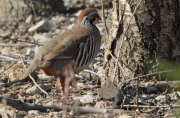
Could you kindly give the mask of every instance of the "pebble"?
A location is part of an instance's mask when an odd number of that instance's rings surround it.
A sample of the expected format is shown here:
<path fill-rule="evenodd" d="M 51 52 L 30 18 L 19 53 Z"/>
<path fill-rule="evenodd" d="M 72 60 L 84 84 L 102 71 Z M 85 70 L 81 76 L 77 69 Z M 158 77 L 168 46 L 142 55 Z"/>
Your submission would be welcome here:
<path fill-rule="evenodd" d="M 161 103 L 169 103 L 169 101 L 165 95 L 160 95 L 155 98 L 155 99 Z"/>
<path fill-rule="evenodd" d="M 60 117 L 58 118 L 62 117 L 62 113 L 60 112 L 50 112 L 49 115 L 50 118 L 57 118 Z"/>
<path fill-rule="evenodd" d="M 55 32 L 55 34 L 60 34 L 62 31 L 60 29 L 56 29 Z"/>
<path fill-rule="evenodd" d="M 33 37 L 35 41 L 39 44 L 43 44 L 51 39 L 49 39 L 49 38 L 41 34 L 35 34 Z"/>
<path fill-rule="evenodd" d="M 38 110 L 29 110 L 28 113 L 29 114 L 41 115 L 42 113 Z"/>
<path fill-rule="evenodd" d="M 83 97 L 81 97 L 80 102 L 85 103 L 85 104 L 88 103 L 93 103 L 93 99 L 94 99 L 92 95 L 83 95 Z"/>
<path fill-rule="evenodd" d="M 32 87 L 26 90 L 26 94 L 40 94 L 42 92 L 35 86 Z"/>
<path fill-rule="evenodd" d="M 72 29 L 75 25 L 74 23 L 70 25 L 66 28 L 68 29 Z"/>
<path fill-rule="evenodd" d="M 76 17 L 71 17 L 70 20 L 70 22 L 74 23 L 76 19 L 74 18 Z"/>
<path fill-rule="evenodd" d="M 58 23 L 66 21 L 68 19 L 64 16 L 54 16 L 54 18 L 53 16 L 49 22 L 52 24 L 53 24 L 53 26 L 57 25 Z"/>
<path fill-rule="evenodd" d="M 125 115 L 125 114 L 118 117 L 119 118 L 135 118 L 133 116 Z"/>
<path fill-rule="evenodd" d="M 43 91 L 39 90 L 40 89 L 35 86 L 32 87 L 26 90 L 26 94 L 41 94 L 42 92 Z M 38 85 L 45 91 L 46 91 L 50 89 L 51 89 L 51 85 Z"/>

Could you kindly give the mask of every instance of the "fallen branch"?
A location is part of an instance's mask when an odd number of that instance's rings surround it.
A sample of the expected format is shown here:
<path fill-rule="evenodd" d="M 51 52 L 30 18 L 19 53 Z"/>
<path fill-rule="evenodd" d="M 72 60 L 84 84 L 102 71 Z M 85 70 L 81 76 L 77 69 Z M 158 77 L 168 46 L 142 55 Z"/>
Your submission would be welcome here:
<path fill-rule="evenodd" d="M 172 70 L 168 70 L 164 71 L 156 72 L 144 75 L 138 77 L 140 78 L 150 76 L 157 74 L 165 73 L 174 71 Z M 137 80 L 139 78 L 137 77 L 129 79 L 125 82 L 125 84 L 129 84 L 132 80 Z"/>
<path fill-rule="evenodd" d="M 62 111 L 64 107 L 60 106 L 52 106 L 36 105 L 38 104 L 33 105 L 26 103 L 22 102 L 21 100 L 17 100 L 9 98 L 5 98 L 4 96 L 0 96 L 0 101 L 4 100 L 6 101 L 6 105 L 8 105 L 18 110 L 22 110 L 26 111 L 33 110 L 38 110 L 42 112 L 46 112 L 50 110 L 57 111 Z M 65 107 L 67 108 L 67 112 L 69 112 L 73 110 L 75 110 L 75 113 L 85 114 L 92 113 L 96 114 L 105 113 L 121 113 L 125 112 L 125 111 L 118 109 L 112 109 L 114 110 L 110 109 L 103 108 L 89 107 L 83 107 L 75 106 L 77 107 L 70 106 Z M 139 105 L 139 108 L 165 108 L 163 109 L 167 108 L 169 109 L 171 107 L 175 108 L 179 108 L 180 106 L 180 105 L 163 106 L 151 106 Z M 137 105 L 124 105 L 121 107 L 126 108 L 137 108 Z"/>
<path fill-rule="evenodd" d="M 104 24 L 105 30 L 107 35 L 109 36 L 109 31 L 107 27 L 106 20 L 104 13 L 104 2 L 105 1 L 101 0 L 102 12 L 102 19 Z"/>
<path fill-rule="evenodd" d="M 176 105 L 162 106 L 149 106 L 143 105 L 139 105 L 139 108 L 168 108 L 169 109 L 171 107 L 175 108 L 179 108 L 180 106 L 180 105 Z M 123 105 L 123 108 L 137 108 L 137 105 Z"/>
<path fill-rule="evenodd" d="M 38 104 L 33 105 L 26 103 L 22 102 L 21 100 L 17 100 L 9 98 L 5 98 L 2 96 L 0 96 L 0 101 L 5 100 L 6 100 L 6 104 L 18 110 L 22 110 L 26 111 L 33 110 L 38 110 L 42 112 L 46 112 L 50 110 L 57 111 L 62 111 L 64 107 L 60 106 L 50 106 L 36 105 Z M 70 112 L 71 110 L 75 110 L 76 114 L 77 112 L 83 114 L 92 113 L 96 114 L 105 113 L 110 113 L 112 110 L 112 113 L 122 113 L 123 111 L 124 110 L 117 109 L 113 109 L 113 112 L 112 109 L 99 108 L 91 107 L 77 107 L 79 106 L 74 107 L 70 106 L 65 107 L 67 108 L 67 112 Z"/>
<path fill-rule="evenodd" d="M 102 77 L 102 74 L 97 73 L 93 71 L 86 69 L 82 70 L 85 72 L 88 72 L 96 75 L 100 77 Z"/>

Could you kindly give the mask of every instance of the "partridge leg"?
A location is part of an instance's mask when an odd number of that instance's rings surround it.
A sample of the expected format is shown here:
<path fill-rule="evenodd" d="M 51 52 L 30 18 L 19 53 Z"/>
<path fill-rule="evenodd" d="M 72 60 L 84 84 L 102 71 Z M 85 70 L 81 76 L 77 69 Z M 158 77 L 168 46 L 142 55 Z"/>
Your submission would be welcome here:
<path fill-rule="evenodd" d="M 71 87 L 76 87 L 76 83 L 74 79 L 74 74 L 73 69 L 71 64 L 67 65 L 65 68 L 65 72 L 64 73 L 65 75 L 60 77 L 60 81 L 62 89 L 62 92 L 64 97 L 68 97 L 69 90 L 68 92 L 69 85 L 73 86 Z"/>
<path fill-rule="evenodd" d="M 62 96 L 68 96 L 68 91 L 69 93 L 68 89 L 70 85 L 71 86 L 74 88 L 78 88 L 76 86 L 76 82 L 74 78 L 71 82 L 71 78 L 67 77 L 69 78 L 60 78 L 60 82 L 59 80 L 61 87 L 60 89 L 62 90 Z"/>
<path fill-rule="evenodd" d="M 66 91 L 65 86 L 65 78 L 60 77 L 62 78 L 60 78 L 60 83 L 61 87 L 60 90 L 62 90 L 62 95 L 60 96 L 65 96 L 65 89 Z"/>

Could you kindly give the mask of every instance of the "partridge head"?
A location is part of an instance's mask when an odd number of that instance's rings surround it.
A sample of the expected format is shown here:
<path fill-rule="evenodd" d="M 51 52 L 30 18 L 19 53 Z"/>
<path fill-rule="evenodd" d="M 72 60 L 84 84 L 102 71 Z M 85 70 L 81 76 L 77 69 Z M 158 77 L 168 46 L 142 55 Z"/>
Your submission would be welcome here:
<path fill-rule="evenodd" d="M 101 38 L 100 33 L 97 27 L 96 26 L 96 22 L 101 19 L 98 14 L 97 10 L 93 8 L 85 8 L 80 14 L 78 18 L 78 21 L 77 26 L 63 33 L 58 35 L 54 38 L 52 39 L 43 46 L 40 48 L 35 57 L 30 65 L 20 78 L 20 80 L 24 79 L 25 78 L 34 71 L 41 69 L 46 75 L 59 77 L 62 88 L 63 94 L 67 91 L 68 87 L 67 83 L 68 81 L 65 74 L 65 70 L 68 68 L 72 68 L 72 73 L 77 74 L 89 66 L 89 65 L 97 55 L 99 51 L 101 42 Z"/>

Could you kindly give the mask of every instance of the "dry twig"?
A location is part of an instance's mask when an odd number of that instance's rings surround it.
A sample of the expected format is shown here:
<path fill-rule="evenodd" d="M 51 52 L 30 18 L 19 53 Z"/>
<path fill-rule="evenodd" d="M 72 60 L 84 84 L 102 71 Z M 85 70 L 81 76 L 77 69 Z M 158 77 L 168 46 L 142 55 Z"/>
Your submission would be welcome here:
<path fill-rule="evenodd" d="M 4 98 L 6 101 L 7 105 L 11 106 L 17 109 L 18 110 L 22 110 L 26 111 L 33 110 L 38 110 L 42 112 L 47 112 L 49 110 L 58 111 L 62 111 L 64 107 L 60 106 L 50 106 L 36 105 L 38 104 L 33 105 L 26 103 L 22 102 L 22 101 L 9 98 L 5 98 L 4 96 L 0 96 L 0 100 L 1 102 Z M 89 113 L 93 113 L 97 114 L 102 113 L 108 113 L 112 110 L 110 109 L 101 108 L 89 107 L 77 107 L 79 106 L 74 107 L 70 106 L 66 106 L 67 110 L 67 112 L 71 112 L 69 111 L 74 110 L 78 113 L 83 113 L 81 114 Z M 115 113 L 122 113 L 123 111 L 124 110 L 115 109 L 114 108 L 112 112 Z"/>
<path fill-rule="evenodd" d="M 107 36 L 109 36 L 109 31 L 107 27 L 106 20 L 104 13 L 104 2 L 105 1 L 101 0 L 102 10 L 102 16 L 104 25 L 106 32 Z"/>
<path fill-rule="evenodd" d="M 48 95 L 48 93 L 41 88 L 35 81 L 33 77 L 30 75 L 29 76 L 37 88 L 39 88 L 44 94 Z M 23 61 L 21 54 L 19 52 L 19 55 L 21 59 L 23 65 L 26 70 L 26 67 Z"/>

